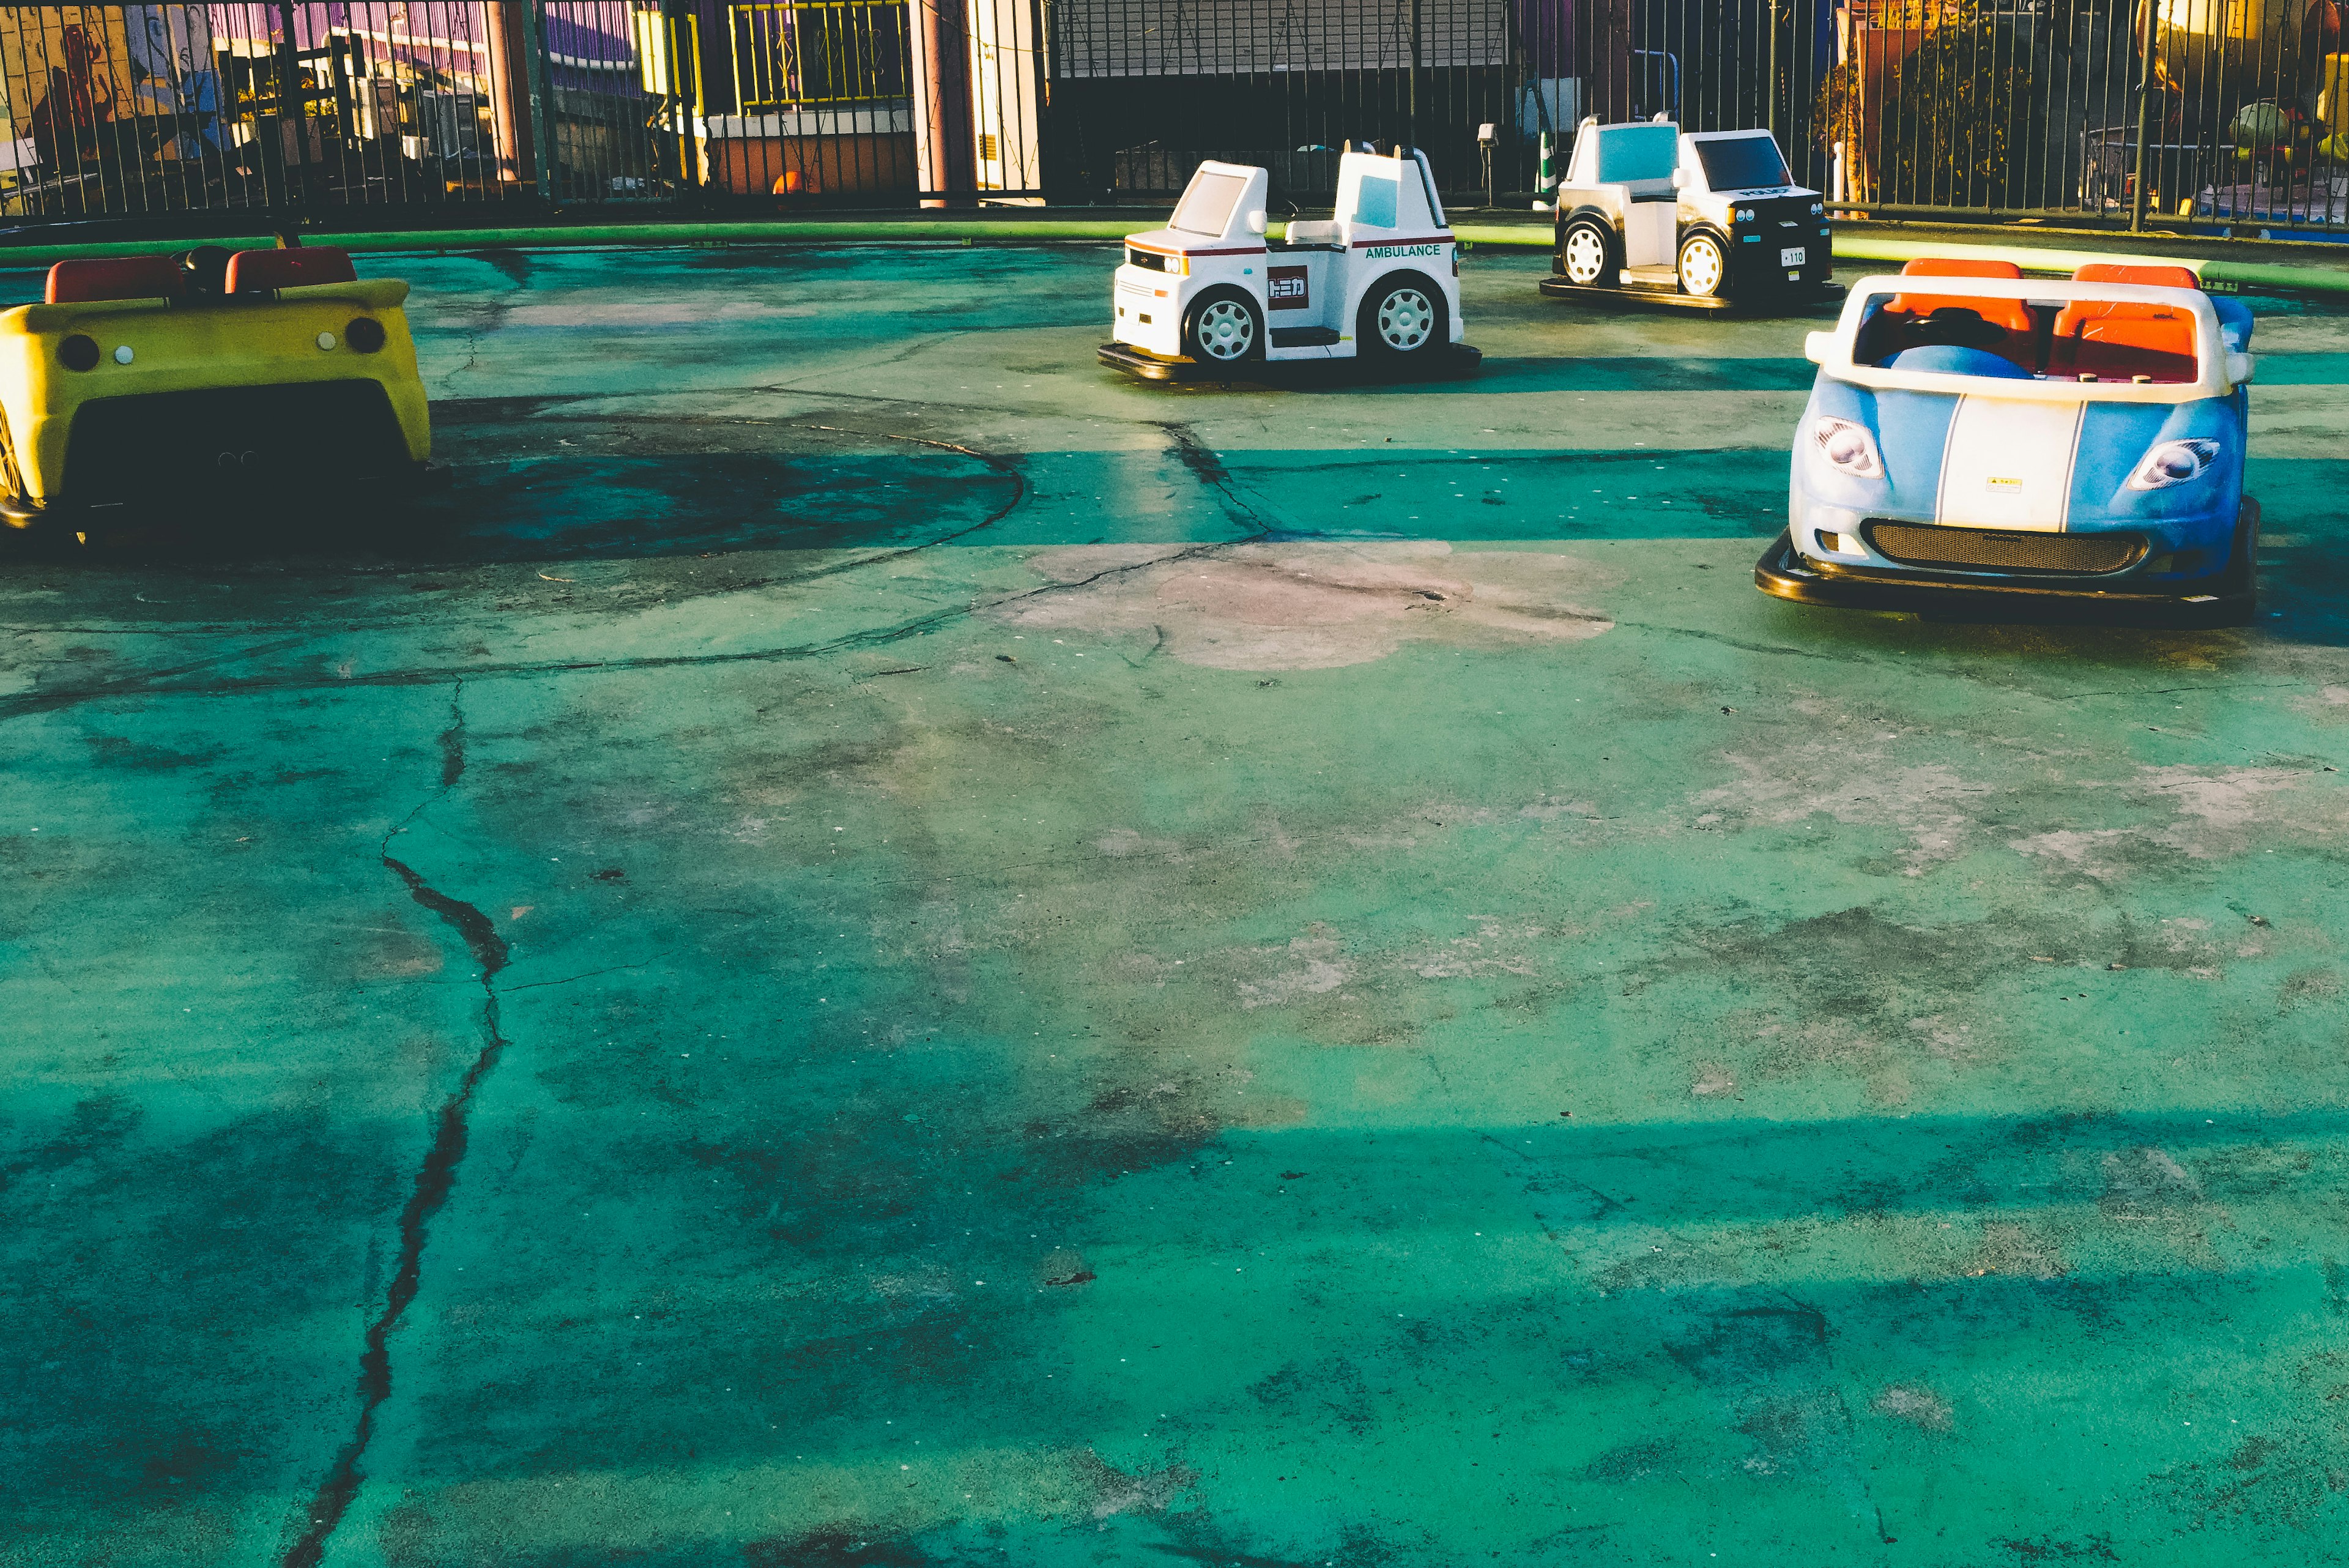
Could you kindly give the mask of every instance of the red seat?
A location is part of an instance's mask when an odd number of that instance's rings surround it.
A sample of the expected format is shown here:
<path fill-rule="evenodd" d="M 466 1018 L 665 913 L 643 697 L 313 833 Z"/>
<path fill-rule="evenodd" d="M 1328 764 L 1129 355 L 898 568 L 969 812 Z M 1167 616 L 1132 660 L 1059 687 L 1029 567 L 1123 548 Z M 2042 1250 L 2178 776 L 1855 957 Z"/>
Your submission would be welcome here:
<path fill-rule="evenodd" d="M 184 275 L 175 257 L 168 254 L 72 259 L 56 262 L 48 275 L 44 300 L 52 304 L 179 297 L 184 290 Z"/>
<path fill-rule="evenodd" d="M 2030 338 L 2035 327 L 2023 300 L 1903 294 L 1889 300 L 1886 309 L 1928 318 L 1938 308 L 1957 308 L 1975 312 L 1987 323 Z M 2002 261 L 1948 258 L 1917 258 L 1904 265 L 1902 276 L 1955 276 L 2018 279 L 2023 275 L 2018 265 Z"/>
<path fill-rule="evenodd" d="M 2194 316 L 2183 306 L 2162 304 L 2088 300 L 2068 303 L 2055 319 L 2050 370 L 2061 374 L 2094 374 L 2102 379 L 2127 379 L 2141 374 L 2160 382 L 2192 381 L 2197 372 Z M 2105 282 L 2199 289 L 2190 270 L 2176 265 L 2137 265 L 2108 263 L 2085 265 L 2075 274 L 2075 282 Z"/>
<path fill-rule="evenodd" d="M 273 291 L 290 286 L 355 282 L 357 278 L 348 252 L 338 247 L 305 247 L 296 248 L 239 251 L 229 259 L 224 289 L 231 295 Z"/>

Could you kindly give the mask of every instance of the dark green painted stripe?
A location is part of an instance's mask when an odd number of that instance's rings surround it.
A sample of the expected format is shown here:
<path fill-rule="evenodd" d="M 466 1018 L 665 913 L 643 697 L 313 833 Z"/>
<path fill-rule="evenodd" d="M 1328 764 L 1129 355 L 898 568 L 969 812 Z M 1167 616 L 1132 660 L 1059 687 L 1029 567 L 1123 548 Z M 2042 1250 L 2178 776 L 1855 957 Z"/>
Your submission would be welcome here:
<path fill-rule="evenodd" d="M 2253 393 L 2256 400 L 2258 386 L 2349 385 L 2349 353 L 2328 352 L 2296 354 L 2258 354 Z"/>
<path fill-rule="evenodd" d="M 1533 392 L 1720 390 L 1728 391 L 1807 391 L 1817 368 L 1800 357 L 1658 356 L 1652 357 L 1511 358 L 1487 358 L 1476 378 L 1418 388 L 1420 393 L 1447 396 L 1506 394 Z M 1789 327 L 1790 336 L 1798 335 L 1800 325 Z"/>
<path fill-rule="evenodd" d="M 1226 452 L 1226 469 L 1289 527 L 1299 532 L 1475 541 L 1551 541 L 1763 536 L 1785 525 L 1790 449 L 1443 452 L 1389 449 L 1378 453 L 1288 451 Z M 2249 466 L 2248 490 L 2261 500 L 2270 533 L 2309 543 L 2349 536 L 2349 522 L 2336 500 L 2349 486 L 2349 461 L 2255 456 Z"/>

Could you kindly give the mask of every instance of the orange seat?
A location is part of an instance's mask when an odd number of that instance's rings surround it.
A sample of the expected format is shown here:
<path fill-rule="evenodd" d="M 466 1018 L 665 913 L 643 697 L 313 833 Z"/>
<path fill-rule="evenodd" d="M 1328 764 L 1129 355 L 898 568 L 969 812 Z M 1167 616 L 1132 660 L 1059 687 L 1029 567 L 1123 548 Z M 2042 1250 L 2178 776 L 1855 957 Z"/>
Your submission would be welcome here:
<path fill-rule="evenodd" d="M 2189 268 L 2178 265 L 2092 263 L 2082 265 L 2074 275 L 2075 282 L 2112 282 L 2144 286 L 2180 287 L 2199 290 L 2201 285 Z"/>
<path fill-rule="evenodd" d="M 2059 373 L 2087 373 L 2116 379 L 2145 375 L 2163 382 L 2190 381 L 2196 374 L 2195 317 L 2187 308 L 2174 305 L 2090 300 L 2069 303 L 2057 317 L 2054 328 L 2054 350 L 2049 369 Z M 2103 282 L 2198 289 L 2199 285 L 2189 269 L 2179 266 L 2101 263 L 2084 265 L 2075 275 L 2075 282 Z"/>
<path fill-rule="evenodd" d="M 348 252 L 337 247 L 303 247 L 236 252 L 228 262 L 224 288 L 230 295 L 272 291 L 289 286 L 356 282 L 357 275 Z"/>
<path fill-rule="evenodd" d="M 167 254 L 87 258 L 59 261 L 49 270 L 45 295 L 46 303 L 56 304 L 178 297 L 184 290 L 184 275 L 176 258 Z"/>
<path fill-rule="evenodd" d="M 1991 325 L 2030 337 L 2036 329 L 2024 302 L 2018 299 L 1977 298 L 1903 294 L 1889 300 L 1885 309 L 1927 318 L 1937 309 L 1956 308 L 1972 311 Z M 1904 265 L 1902 276 L 1955 276 L 2020 279 L 2022 273 L 2017 265 L 2002 261 L 1947 258 L 1917 258 Z"/>

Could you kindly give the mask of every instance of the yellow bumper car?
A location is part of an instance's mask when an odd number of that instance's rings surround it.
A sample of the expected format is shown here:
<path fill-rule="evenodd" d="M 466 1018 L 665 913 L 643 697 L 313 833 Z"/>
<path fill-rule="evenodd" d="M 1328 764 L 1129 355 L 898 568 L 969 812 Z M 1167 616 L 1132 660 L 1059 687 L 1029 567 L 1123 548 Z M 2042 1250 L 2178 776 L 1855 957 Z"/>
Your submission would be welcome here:
<path fill-rule="evenodd" d="M 207 246 L 174 254 L 59 261 L 49 274 L 44 302 L 0 313 L 0 525 L 77 532 L 175 520 L 200 512 L 273 504 L 329 508 L 423 487 L 433 478 L 428 405 L 403 306 L 409 286 L 398 280 L 358 280 L 347 252 L 326 246 L 243 251 Z"/>

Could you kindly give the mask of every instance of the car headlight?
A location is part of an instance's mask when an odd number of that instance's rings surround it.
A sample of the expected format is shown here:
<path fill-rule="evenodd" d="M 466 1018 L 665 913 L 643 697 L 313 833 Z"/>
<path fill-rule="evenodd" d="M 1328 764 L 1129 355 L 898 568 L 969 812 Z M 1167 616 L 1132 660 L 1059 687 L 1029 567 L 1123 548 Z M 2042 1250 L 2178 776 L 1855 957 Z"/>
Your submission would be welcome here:
<path fill-rule="evenodd" d="M 1815 419 L 1810 431 L 1825 461 L 1836 470 L 1856 477 L 1868 478 L 1882 477 L 1883 468 L 1874 440 L 1866 427 L 1851 421 L 1830 416 Z"/>
<path fill-rule="evenodd" d="M 1749 223 L 1754 222 L 1756 214 L 1754 209 L 1736 209 L 1733 213 L 1733 221 L 1737 223 Z"/>
<path fill-rule="evenodd" d="M 1822 202 L 1815 202 L 1810 205 L 1810 213 L 1814 217 L 1822 215 L 1824 212 L 1824 206 Z"/>
<path fill-rule="evenodd" d="M 2217 460 L 2220 443 L 2209 438 L 2162 441 L 2152 448 L 2127 482 L 2127 489 L 2147 492 L 2188 483 L 2200 476 Z"/>

